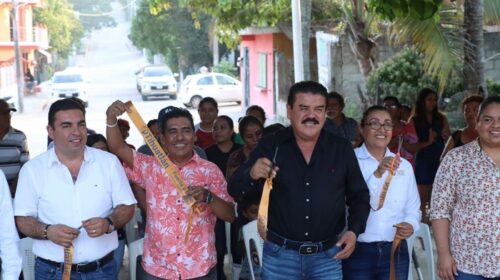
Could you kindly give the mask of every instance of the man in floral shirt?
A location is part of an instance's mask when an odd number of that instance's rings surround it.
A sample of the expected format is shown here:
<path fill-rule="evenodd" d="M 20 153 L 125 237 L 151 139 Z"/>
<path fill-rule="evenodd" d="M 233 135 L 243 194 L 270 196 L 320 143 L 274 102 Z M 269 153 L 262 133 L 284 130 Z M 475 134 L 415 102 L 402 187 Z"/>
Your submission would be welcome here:
<path fill-rule="evenodd" d="M 125 105 L 120 101 L 115 101 L 107 110 L 107 134 L 110 150 L 118 156 L 129 168 L 127 172 L 129 179 L 144 187 L 146 191 L 147 210 L 146 235 L 144 242 L 144 252 L 142 265 L 147 274 L 146 279 L 217 279 L 214 227 L 217 217 L 230 223 L 234 218 L 233 202 L 227 191 L 227 185 L 223 175 L 216 165 L 200 158 L 193 150 L 195 138 L 193 120 L 189 111 L 171 106 L 165 108 L 160 111 L 158 119 L 161 134 L 160 139 L 167 154 L 190 189 L 190 193 L 195 199 L 201 211 L 195 214 L 192 223 L 187 242 L 184 241 L 191 209 L 183 200 L 177 189 L 155 157 L 137 153 L 128 147 L 120 136 L 120 132 L 116 125 L 117 117 L 126 111 Z"/>
<path fill-rule="evenodd" d="M 483 101 L 480 107 L 476 125 L 479 138 L 465 145 L 451 150 L 445 157 L 439 168 L 434 183 L 431 204 L 431 214 L 432 224 L 437 246 L 438 258 L 438 274 L 442 280 L 469 280 L 500 279 L 500 141 L 500 96 L 491 96 Z"/>

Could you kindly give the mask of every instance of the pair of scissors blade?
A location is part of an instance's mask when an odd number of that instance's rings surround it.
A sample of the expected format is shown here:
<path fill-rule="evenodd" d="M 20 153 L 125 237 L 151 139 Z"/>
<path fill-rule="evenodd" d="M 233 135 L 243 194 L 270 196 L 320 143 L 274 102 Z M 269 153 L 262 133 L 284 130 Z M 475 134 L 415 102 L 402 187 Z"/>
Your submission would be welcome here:
<path fill-rule="evenodd" d="M 276 160 L 278 151 L 278 147 L 276 147 L 272 161 L 272 164 L 271 169 L 268 175 L 269 178 L 271 178 L 272 174 L 273 171 L 275 166 L 276 166 Z"/>

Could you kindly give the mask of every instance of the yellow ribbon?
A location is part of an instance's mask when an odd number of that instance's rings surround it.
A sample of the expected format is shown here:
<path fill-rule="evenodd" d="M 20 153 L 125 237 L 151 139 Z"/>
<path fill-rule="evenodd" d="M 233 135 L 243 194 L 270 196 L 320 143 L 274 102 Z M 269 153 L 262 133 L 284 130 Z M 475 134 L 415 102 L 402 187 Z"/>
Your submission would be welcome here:
<path fill-rule="evenodd" d="M 270 193 L 272 189 L 272 176 L 269 176 L 266 180 L 263 189 L 258 211 L 257 228 L 259 233 L 262 238 L 262 239 L 266 240 L 267 234 L 268 212 L 269 201 Z"/>
<path fill-rule="evenodd" d="M 70 280 L 72 265 L 72 263 L 73 253 L 74 249 L 72 245 L 69 247 L 65 247 L 64 250 L 64 268 L 62 278 L 62 280 Z"/>
<path fill-rule="evenodd" d="M 127 110 L 127 114 L 141 134 L 145 142 L 149 147 L 160 164 L 164 169 L 170 179 L 180 194 L 185 203 L 191 208 L 188 220 L 188 223 L 184 241 L 187 242 L 193 219 L 194 213 L 199 213 L 200 209 L 196 205 L 196 201 L 192 196 L 187 194 L 189 189 L 187 185 L 173 163 L 168 157 L 144 121 L 131 101 L 125 103 Z"/>

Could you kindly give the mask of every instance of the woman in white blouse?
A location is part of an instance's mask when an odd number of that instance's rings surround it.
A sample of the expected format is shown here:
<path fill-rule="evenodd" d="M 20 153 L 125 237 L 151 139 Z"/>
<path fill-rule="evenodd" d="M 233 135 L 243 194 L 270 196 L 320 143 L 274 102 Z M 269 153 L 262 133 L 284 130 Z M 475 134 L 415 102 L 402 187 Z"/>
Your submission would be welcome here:
<path fill-rule="evenodd" d="M 343 261 L 343 269 L 344 279 L 350 280 L 355 279 L 369 280 L 373 279 L 388 280 L 390 273 L 390 259 L 392 243 L 396 237 L 402 240 L 394 258 L 394 264 L 397 279 L 407 279 L 409 268 L 409 254 L 406 241 L 418 227 L 421 215 L 420 208 L 420 201 L 412 165 L 403 158 L 393 160 L 397 156 L 387 148 L 392 136 L 393 124 L 389 112 L 383 106 L 371 106 L 363 115 L 360 127 L 365 144 L 355 150 L 359 165 L 370 192 L 370 204 L 372 209 L 369 215 L 365 232 L 359 235 L 355 250 L 348 260 Z M 394 170 L 394 175 L 385 196 L 385 200 L 381 200 L 382 190 L 392 166 Z"/>

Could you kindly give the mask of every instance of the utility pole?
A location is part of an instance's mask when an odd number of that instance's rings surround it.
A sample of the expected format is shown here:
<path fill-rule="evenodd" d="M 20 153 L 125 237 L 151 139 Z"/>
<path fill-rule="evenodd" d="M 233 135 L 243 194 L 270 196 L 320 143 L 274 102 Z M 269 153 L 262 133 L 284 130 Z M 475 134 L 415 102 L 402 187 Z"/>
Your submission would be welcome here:
<path fill-rule="evenodd" d="M 12 18 L 13 18 L 12 22 L 14 47 L 15 51 L 16 74 L 17 78 L 17 83 L 18 109 L 20 113 L 24 112 L 23 96 L 24 76 L 23 78 L 21 59 L 21 55 L 19 45 L 18 29 L 17 10 L 18 6 L 17 5 L 16 0 L 12 0 Z"/>
<path fill-rule="evenodd" d="M 294 73 L 295 83 L 299 82 L 304 80 L 304 64 L 303 55 L 302 32 L 302 26 L 301 9 L 300 0 L 291 0 L 292 12 L 292 18 L 293 40 L 293 46 L 294 68 Z"/>

